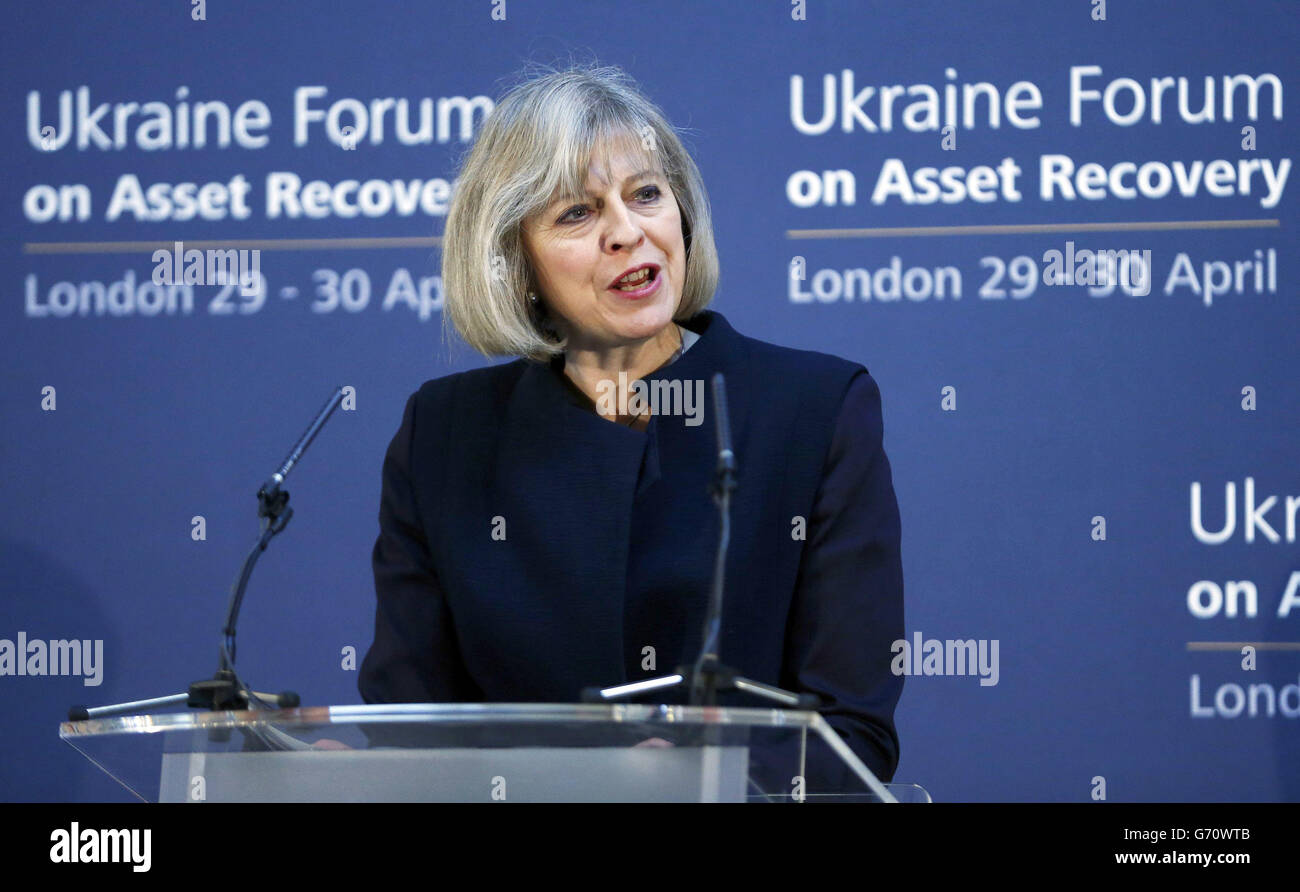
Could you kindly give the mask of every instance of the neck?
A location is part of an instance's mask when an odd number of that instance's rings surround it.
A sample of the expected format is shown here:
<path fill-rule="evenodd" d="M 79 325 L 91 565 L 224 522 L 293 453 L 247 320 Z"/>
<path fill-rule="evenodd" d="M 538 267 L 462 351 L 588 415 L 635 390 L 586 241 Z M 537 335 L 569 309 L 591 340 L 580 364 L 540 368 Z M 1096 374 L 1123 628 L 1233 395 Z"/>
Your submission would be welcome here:
<path fill-rule="evenodd" d="M 625 381 L 629 384 L 662 367 L 682 345 L 681 331 L 673 322 L 654 336 L 643 341 L 611 348 L 586 348 L 580 346 L 566 350 L 564 372 L 594 403 L 602 393 L 601 382 L 612 382 L 617 387 L 620 372 L 625 374 Z M 610 384 L 605 384 L 606 392 Z"/>

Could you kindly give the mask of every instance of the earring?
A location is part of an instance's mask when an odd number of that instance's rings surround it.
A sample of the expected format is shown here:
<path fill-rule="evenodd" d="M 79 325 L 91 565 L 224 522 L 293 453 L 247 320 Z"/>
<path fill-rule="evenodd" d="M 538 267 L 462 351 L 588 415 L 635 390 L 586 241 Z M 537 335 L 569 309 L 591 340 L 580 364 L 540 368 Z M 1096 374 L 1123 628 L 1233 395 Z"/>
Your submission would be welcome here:
<path fill-rule="evenodd" d="M 532 304 L 536 305 L 539 300 L 538 295 L 532 292 L 528 292 L 528 299 Z"/>

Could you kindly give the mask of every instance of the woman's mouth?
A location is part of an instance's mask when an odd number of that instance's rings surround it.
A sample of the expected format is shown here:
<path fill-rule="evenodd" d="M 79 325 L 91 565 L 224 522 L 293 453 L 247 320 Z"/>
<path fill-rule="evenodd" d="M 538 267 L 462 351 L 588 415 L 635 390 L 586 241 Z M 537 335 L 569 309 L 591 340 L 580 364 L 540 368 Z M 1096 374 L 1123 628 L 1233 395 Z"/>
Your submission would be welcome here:
<path fill-rule="evenodd" d="M 661 284 L 658 274 L 658 267 L 647 265 L 624 277 L 619 280 L 607 290 L 615 293 L 621 297 L 632 299 L 638 299 L 648 296 L 656 291 Z"/>

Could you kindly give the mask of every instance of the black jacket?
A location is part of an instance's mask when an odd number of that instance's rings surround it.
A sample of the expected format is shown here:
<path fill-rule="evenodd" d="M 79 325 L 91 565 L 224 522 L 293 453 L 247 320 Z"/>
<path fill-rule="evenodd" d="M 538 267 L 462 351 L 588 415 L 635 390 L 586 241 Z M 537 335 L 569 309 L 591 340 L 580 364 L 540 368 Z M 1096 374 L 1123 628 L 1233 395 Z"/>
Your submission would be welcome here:
<path fill-rule="evenodd" d="M 678 359 L 644 380 L 705 381 L 703 424 L 659 414 L 644 433 L 600 418 L 567 384 L 559 365 L 520 360 L 428 381 L 410 399 L 384 462 L 379 536 L 372 555 L 378 601 L 374 642 L 362 664 L 358 687 L 365 702 L 576 702 L 581 689 L 668 674 L 698 655 L 718 533 L 717 509 L 709 494 L 716 449 L 709 378 L 724 372 L 737 465 L 720 653 L 722 661 L 751 679 L 820 695 L 826 719 L 883 781 L 892 778 L 899 755 L 893 715 L 904 681 L 890 672 L 891 643 L 904 637 L 899 515 L 884 447 L 879 390 L 864 366 L 829 355 L 780 347 L 739 335 L 719 313 L 705 311 L 684 324 L 702 337 Z M 767 705 L 750 697 L 732 694 L 723 704 Z M 646 646 L 654 649 L 655 669 L 642 670 Z"/>

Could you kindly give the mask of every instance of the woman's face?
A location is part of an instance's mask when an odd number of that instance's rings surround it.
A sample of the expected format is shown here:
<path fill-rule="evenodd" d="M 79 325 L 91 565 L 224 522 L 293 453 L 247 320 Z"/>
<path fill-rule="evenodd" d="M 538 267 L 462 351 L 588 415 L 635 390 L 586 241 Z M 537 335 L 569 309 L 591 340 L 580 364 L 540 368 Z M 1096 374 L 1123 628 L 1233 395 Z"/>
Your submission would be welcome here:
<path fill-rule="evenodd" d="M 611 151 L 609 172 L 592 163 L 586 184 L 588 196 L 557 201 L 523 224 L 523 240 L 537 280 L 539 295 L 560 332 L 568 336 L 570 349 L 608 349 L 655 337 L 671 323 L 681 298 L 686 262 L 679 207 L 667 180 L 657 172 L 641 170 L 634 153 Z M 643 264 L 652 267 L 650 275 L 632 291 L 612 287 L 617 279 Z"/>

